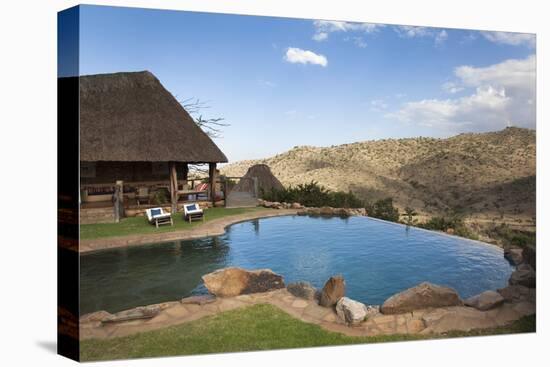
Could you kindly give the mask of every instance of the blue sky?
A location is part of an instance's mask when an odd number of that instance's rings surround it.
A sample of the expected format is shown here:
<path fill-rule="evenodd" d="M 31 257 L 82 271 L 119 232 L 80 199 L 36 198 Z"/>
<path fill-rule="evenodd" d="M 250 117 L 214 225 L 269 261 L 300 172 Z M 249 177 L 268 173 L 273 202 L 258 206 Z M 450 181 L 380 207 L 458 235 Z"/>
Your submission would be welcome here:
<path fill-rule="evenodd" d="M 396 26 L 356 23 L 108 7 L 82 6 L 80 14 L 80 75 L 128 71 L 148 70 L 155 74 L 166 88 L 179 99 L 196 98 L 206 101 L 211 107 L 203 112 L 205 117 L 224 117 L 230 125 L 216 142 L 231 161 L 267 157 L 287 150 L 297 145 L 327 146 L 372 139 L 421 136 L 445 137 L 459 133 L 499 130 L 509 125 L 535 128 L 535 56 L 534 35 L 511 33 Z"/>

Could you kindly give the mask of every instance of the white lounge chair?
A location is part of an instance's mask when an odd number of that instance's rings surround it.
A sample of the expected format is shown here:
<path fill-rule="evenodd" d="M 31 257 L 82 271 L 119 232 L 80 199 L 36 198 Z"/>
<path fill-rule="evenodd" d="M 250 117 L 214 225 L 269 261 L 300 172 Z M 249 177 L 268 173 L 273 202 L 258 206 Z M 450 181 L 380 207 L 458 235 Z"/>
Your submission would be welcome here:
<path fill-rule="evenodd" d="M 162 208 L 158 207 L 159 208 L 152 208 L 146 209 L 146 215 L 149 223 L 153 224 L 154 223 L 158 229 L 160 225 L 164 224 L 168 224 L 173 225 L 173 222 L 172 217 L 170 213 L 166 213 Z"/>
<path fill-rule="evenodd" d="M 184 213 L 184 220 L 188 220 L 190 223 L 194 220 L 199 220 L 199 219 L 204 221 L 204 213 L 202 209 L 200 207 L 198 203 L 188 203 L 190 204 L 185 204 L 183 205 Z"/>

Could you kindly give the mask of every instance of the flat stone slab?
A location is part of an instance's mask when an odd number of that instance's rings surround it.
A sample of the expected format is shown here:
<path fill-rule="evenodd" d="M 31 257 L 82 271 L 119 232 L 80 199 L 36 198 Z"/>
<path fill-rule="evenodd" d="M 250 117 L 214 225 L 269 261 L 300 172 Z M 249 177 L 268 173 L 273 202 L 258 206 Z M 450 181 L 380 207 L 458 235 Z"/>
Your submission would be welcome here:
<path fill-rule="evenodd" d="M 468 331 L 474 329 L 501 326 L 536 312 L 535 302 L 522 301 L 511 303 L 507 302 L 487 311 L 481 311 L 471 307 L 458 306 L 415 310 L 407 313 L 385 315 L 378 312 L 377 307 L 366 306 L 371 309 L 365 321 L 358 323 L 352 327 L 345 324 L 336 314 L 334 308 L 328 308 L 318 305 L 316 300 L 307 300 L 292 295 L 284 288 L 268 292 L 213 299 L 206 302 L 193 298 L 187 302 L 168 302 L 156 305 L 128 310 L 112 315 L 104 310 L 82 316 L 80 320 L 82 340 L 93 338 L 106 339 L 159 329 L 192 321 L 222 312 L 256 304 L 272 304 L 292 316 L 302 321 L 319 325 L 326 330 L 338 332 L 350 336 L 373 336 L 377 335 L 431 333 L 439 334 L 454 330 Z M 118 321 L 112 322 L 103 322 L 104 319 Z"/>
<path fill-rule="evenodd" d="M 199 296 L 192 296 L 184 298 L 179 302 L 182 304 L 193 304 L 202 305 L 214 302 L 216 301 L 216 297 L 212 295 L 201 295 Z"/>

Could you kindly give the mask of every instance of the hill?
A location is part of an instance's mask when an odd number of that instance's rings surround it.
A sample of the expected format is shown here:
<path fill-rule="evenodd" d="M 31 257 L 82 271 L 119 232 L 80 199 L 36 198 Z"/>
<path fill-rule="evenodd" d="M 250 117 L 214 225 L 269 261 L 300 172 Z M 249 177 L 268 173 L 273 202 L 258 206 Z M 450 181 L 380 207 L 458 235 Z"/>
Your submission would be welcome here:
<path fill-rule="evenodd" d="M 451 213 L 458 213 L 479 224 L 486 222 L 497 223 L 506 223 L 519 227 L 535 227 L 536 135 L 534 130 L 510 127 L 496 132 L 462 134 L 444 139 L 419 137 L 414 138 L 367 141 L 328 147 L 299 146 L 270 158 L 237 162 L 222 167 L 222 174 L 230 176 L 243 176 L 250 166 L 259 163 L 267 164 L 278 179 L 285 185 L 294 185 L 314 180 L 332 190 L 351 191 L 363 199 L 371 202 L 386 197 L 392 197 L 399 208 L 412 207 L 424 216 L 445 215 Z"/>

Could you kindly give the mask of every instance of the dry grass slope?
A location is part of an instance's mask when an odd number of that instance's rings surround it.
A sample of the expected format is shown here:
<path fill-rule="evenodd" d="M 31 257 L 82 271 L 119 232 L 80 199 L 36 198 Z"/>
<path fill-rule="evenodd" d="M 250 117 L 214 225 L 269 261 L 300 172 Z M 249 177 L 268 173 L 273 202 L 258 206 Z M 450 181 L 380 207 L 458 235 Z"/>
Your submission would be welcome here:
<path fill-rule="evenodd" d="M 393 197 L 398 207 L 411 206 L 424 216 L 443 215 L 455 212 L 461 213 L 470 221 L 478 224 L 489 223 L 505 223 L 523 229 L 535 228 L 536 134 L 534 130 L 519 128 L 507 128 L 498 132 L 461 134 L 447 139 L 425 138 L 389 139 L 360 142 L 328 147 L 299 146 L 270 158 L 259 160 L 240 161 L 223 167 L 221 173 L 232 176 L 243 176 L 251 165 L 261 163 L 268 164 L 275 176 L 285 185 L 294 185 L 314 180 L 332 190 L 351 191 L 364 199 L 372 201 L 389 196 Z"/>

